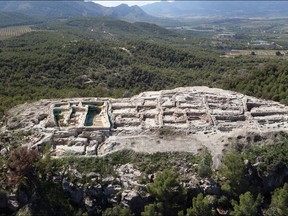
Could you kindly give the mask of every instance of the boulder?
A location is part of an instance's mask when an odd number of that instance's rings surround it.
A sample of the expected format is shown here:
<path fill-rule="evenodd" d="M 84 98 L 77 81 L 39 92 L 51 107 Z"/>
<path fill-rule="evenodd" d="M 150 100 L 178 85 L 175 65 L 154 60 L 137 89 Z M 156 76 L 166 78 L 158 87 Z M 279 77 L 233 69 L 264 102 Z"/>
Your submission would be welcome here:
<path fill-rule="evenodd" d="M 145 205 L 144 201 L 140 195 L 139 194 L 139 193 L 133 190 L 126 190 L 122 192 L 121 197 L 121 203 L 125 206 L 130 208 L 132 212 L 136 214 L 136 215 L 140 215 L 141 213 L 144 209 L 144 205 Z"/>
<path fill-rule="evenodd" d="M 88 178 L 100 178 L 100 174 L 95 172 L 89 172 L 91 173 L 87 173 L 86 176 Z"/>
<path fill-rule="evenodd" d="M 76 138 L 71 140 L 69 144 L 70 145 L 80 146 L 84 146 L 88 144 L 88 142 L 87 138 L 84 138 L 78 137 Z"/>
<path fill-rule="evenodd" d="M 89 208 L 93 207 L 93 200 L 88 196 L 87 195 L 84 199 L 84 203 L 86 208 L 88 207 Z"/>
<path fill-rule="evenodd" d="M 201 181 L 202 185 L 201 183 L 200 187 L 204 192 L 205 194 L 216 195 L 221 195 L 221 189 L 218 183 L 207 179 Z"/>
<path fill-rule="evenodd" d="M 111 184 L 107 186 L 104 190 L 104 195 L 108 197 L 112 197 L 118 193 L 118 192 L 122 190 L 122 187 L 119 185 L 113 185 Z"/>
<path fill-rule="evenodd" d="M 105 185 L 111 184 L 114 180 L 115 178 L 112 176 L 108 176 L 104 178 L 103 177 L 102 181 L 104 185 L 107 184 Z"/>
<path fill-rule="evenodd" d="M 122 185 L 124 188 L 128 188 L 136 186 L 139 186 L 139 184 L 137 181 L 140 176 L 141 176 L 141 172 L 139 170 L 135 169 L 134 168 L 132 164 L 126 164 L 122 165 L 116 169 L 117 174 L 118 174 L 121 181 Z"/>
<path fill-rule="evenodd" d="M 38 121 L 41 121 L 48 117 L 48 114 L 44 113 L 42 113 L 38 115 L 37 118 Z"/>
<path fill-rule="evenodd" d="M 79 179 L 80 179 L 84 176 L 76 169 L 71 168 L 68 170 L 70 174 Z"/>
<path fill-rule="evenodd" d="M 86 155 L 96 155 L 96 150 L 97 146 L 96 145 L 89 147 L 90 146 L 86 147 Z"/>
<path fill-rule="evenodd" d="M 39 120 L 37 118 L 33 118 L 32 120 L 31 118 L 31 122 L 36 125 L 39 124 Z"/>
<path fill-rule="evenodd" d="M 18 201 L 17 200 L 15 196 L 11 196 L 13 197 L 8 197 L 8 200 L 7 205 L 10 210 L 14 212 L 18 210 L 20 206 Z"/>
<path fill-rule="evenodd" d="M 9 151 L 8 147 L 6 148 L 4 148 L 0 150 L 0 154 L 3 156 L 7 155 Z"/>

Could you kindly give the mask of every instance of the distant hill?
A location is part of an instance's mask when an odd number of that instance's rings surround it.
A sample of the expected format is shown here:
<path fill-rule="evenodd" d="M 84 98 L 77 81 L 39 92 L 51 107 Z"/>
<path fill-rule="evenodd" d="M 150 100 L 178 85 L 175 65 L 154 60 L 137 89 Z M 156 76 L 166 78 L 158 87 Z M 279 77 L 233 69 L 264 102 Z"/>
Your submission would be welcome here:
<path fill-rule="evenodd" d="M 99 40 L 106 39 L 118 40 L 119 39 L 136 39 L 143 38 L 141 39 L 154 38 L 152 39 L 161 38 L 175 37 L 179 36 L 179 34 L 161 27 L 154 24 L 147 23 L 143 22 L 136 22 L 132 23 L 124 21 L 109 17 L 73 17 L 75 18 L 61 19 L 52 19 L 48 21 L 34 27 L 35 29 L 46 30 L 53 30 L 60 31 L 64 33 L 67 32 L 70 36 L 74 36 L 82 38 Z"/>
<path fill-rule="evenodd" d="M 18 13 L 10 12 L 0 12 L 0 27 L 14 26 L 19 25 L 28 25 L 38 23 L 40 22 L 40 19 L 39 19 L 22 14 Z"/>
<path fill-rule="evenodd" d="M 261 16 L 265 17 L 270 16 L 288 16 L 288 2 L 282 1 L 175 1 L 173 2 L 159 2 L 147 5 L 141 7 L 145 12 L 153 16 L 162 17 L 184 17 L 207 16 L 226 16 L 245 17 L 247 16 L 252 17 Z"/>
<path fill-rule="evenodd" d="M 116 7 L 110 7 L 112 8 L 102 6 L 102 5 L 91 2 L 77 1 L 0 1 L 0 11 L 5 12 L 16 12 L 24 14 L 31 16 L 42 17 L 66 17 L 89 16 L 108 16 L 120 18 L 125 19 L 136 20 L 141 20 L 150 19 L 151 17 L 144 12 L 140 7 L 136 6 L 129 7 L 128 5 L 123 4 Z"/>

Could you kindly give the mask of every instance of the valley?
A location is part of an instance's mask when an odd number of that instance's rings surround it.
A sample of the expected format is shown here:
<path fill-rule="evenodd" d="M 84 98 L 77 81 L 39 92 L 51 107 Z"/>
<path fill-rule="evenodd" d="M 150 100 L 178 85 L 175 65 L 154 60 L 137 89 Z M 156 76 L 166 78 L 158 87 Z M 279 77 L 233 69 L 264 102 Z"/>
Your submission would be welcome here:
<path fill-rule="evenodd" d="M 243 215 L 284 216 L 288 214 L 288 134 L 288 72 L 287 57 L 288 47 L 286 2 L 195 2 L 160 2 L 140 7 L 123 4 L 115 7 L 105 7 L 97 3 L 82 1 L 34 1 L 1 1 L 0 9 L 0 215 L 53 215 L 140 216 Z"/>

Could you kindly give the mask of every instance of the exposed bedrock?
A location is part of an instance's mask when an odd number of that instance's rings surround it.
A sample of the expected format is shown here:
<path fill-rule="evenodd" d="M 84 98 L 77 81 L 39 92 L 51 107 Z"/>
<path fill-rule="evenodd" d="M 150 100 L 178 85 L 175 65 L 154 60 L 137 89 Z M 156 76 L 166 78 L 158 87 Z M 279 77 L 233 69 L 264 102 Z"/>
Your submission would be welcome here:
<path fill-rule="evenodd" d="M 110 98 L 70 98 L 58 100 L 41 100 L 34 103 L 19 105 L 10 110 L 4 118 L 1 133 L 7 133 L 24 130 L 32 132 L 23 144 L 35 148 L 40 148 L 44 145 L 51 145 L 57 156 L 68 155 L 102 155 L 123 149 L 130 149 L 143 152 L 184 151 L 196 153 L 207 147 L 214 157 L 214 165 L 217 166 L 221 160 L 221 155 L 233 143 L 249 144 L 258 143 L 272 143 L 277 133 L 288 130 L 288 107 L 273 101 L 262 100 L 234 92 L 214 88 L 202 87 L 184 87 L 171 90 L 144 92 L 131 98 L 116 99 Z"/>

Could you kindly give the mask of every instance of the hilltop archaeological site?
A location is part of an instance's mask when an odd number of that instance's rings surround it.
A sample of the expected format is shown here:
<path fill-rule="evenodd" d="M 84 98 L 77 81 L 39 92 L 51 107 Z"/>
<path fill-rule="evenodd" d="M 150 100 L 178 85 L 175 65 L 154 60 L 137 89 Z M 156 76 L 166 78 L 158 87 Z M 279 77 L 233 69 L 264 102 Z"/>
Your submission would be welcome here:
<path fill-rule="evenodd" d="M 288 107 L 276 102 L 262 100 L 234 92 L 214 88 L 202 87 L 184 87 L 171 90 L 144 92 L 131 98 L 114 99 L 110 98 L 74 98 L 54 100 L 41 100 L 33 103 L 20 105 L 10 110 L 5 116 L 2 124 L 1 133 L 8 133 L 12 131 L 31 131 L 24 144 L 32 148 L 39 148 L 50 144 L 55 156 L 64 156 L 68 155 L 89 156 L 102 155 L 124 149 L 130 149 L 135 151 L 152 153 L 154 152 L 175 151 L 198 152 L 207 148 L 215 158 L 219 158 L 226 149 L 234 143 L 268 143 L 277 136 L 277 132 L 288 131 Z"/>

